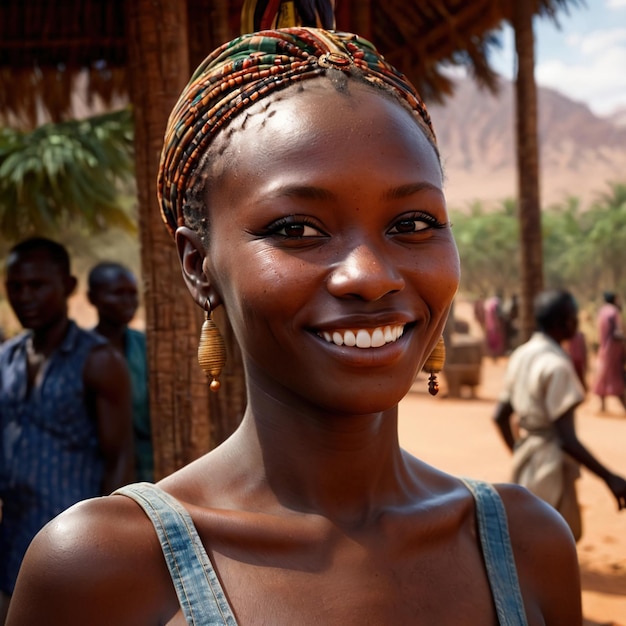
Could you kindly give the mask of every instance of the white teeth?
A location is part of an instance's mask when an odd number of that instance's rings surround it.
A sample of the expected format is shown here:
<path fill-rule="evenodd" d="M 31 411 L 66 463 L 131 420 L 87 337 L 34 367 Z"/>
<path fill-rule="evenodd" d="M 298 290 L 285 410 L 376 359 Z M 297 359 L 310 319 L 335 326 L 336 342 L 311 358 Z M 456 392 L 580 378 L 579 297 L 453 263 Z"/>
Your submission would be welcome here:
<path fill-rule="evenodd" d="M 357 339 L 355 334 L 351 330 L 347 330 L 344 334 L 343 340 L 345 345 L 349 347 L 354 347 L 357 343 Z"/>
<path fill-rule="evenodd" d="M 329 343 L 333 343 L 338 346 L 342 346 L 364 348 L 377 348 L 396 341 L 403 335 L 404 329 L 404 325 L 395 325 L 393 326 L 378 327 L 373 330 L 360 329 L 356 331 L 350 330 L 329 332 L 324 330 L 320 335 Z"/>
<path fill-rule="evenodd" d="M 360 348 L 371 348 L 371 337 L 368 331 L 364 330 L 358 330 L 356 337 L 356 346 Z"/>
<path fill-rule="evenodd" d="M 383 329 L 377 328 L 372 335 L 371 342 L 371 347 L 380 347 L 386 344 L 385 343 Z"/>

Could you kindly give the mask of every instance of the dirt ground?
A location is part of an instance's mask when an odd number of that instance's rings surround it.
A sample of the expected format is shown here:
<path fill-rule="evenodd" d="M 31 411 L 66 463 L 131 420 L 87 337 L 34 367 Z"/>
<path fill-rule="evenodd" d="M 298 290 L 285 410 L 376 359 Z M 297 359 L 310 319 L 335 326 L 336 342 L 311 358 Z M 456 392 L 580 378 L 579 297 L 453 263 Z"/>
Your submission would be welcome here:
<path fill-rule="evenodd" d="M 506 358 L 500 358 L 497 363 L 485 358 L 482 364 L 481 383 L 472 399 L 469 388 L 463 388 L 461 398 L 446 398 L 446 386 L 442 383 L 440 394 L 434 398 L 428 395 L 426 377 L 420 375 L 412 391 L 400 405 L 400 437 L 404 448 L 429 463 L 453 474 L 496 482 L 507 480 L 510 464 L 510 454 L 501 441 L 491 420 L 506 365 Z M 600 479 L 583 469 L 578 485 L 579 497 L 583 510 L 583 536 L 578 545 L 582 584 L 582 597 L 585 626 L 626 626 L 626 510 L 618 514 L 614 498 Z M 603 463 L 618 473 L 626 474 L 626 417 L 618 403 L 607 402 L 607 415 L 598 415 L 598 399 L 590 395 L 577 412 L 577 428 L 580 438 Z"/>

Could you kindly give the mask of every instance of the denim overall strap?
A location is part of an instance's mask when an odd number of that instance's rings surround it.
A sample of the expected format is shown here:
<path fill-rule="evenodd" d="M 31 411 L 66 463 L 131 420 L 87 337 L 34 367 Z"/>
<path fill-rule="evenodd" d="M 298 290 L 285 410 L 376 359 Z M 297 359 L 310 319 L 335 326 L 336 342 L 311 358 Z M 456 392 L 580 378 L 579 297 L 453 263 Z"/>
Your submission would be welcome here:
<path fill-rule="evenodd" d="M 505 508 L 499 495 L 492 485 L 486 482 L 464 479 L 463 481 L 474 497 L 476 505 L 476 516 L 482 551 L 499 623 L 500 626 L 527 626 L 527 622 L 509 534 Z"/>
<path fill-rule="evenodd" d="M 117 489 L 114 493 L 124 495 L 136 501 L 142 508 L 154 525 L 175 587 L 179 602 L 188 625 L 199 626 L 216 626 L 221 625 L 238 626 L 213 567 L 203 546 L 190 515 L 176 499 L 151 483 L 137 483 Z"/>

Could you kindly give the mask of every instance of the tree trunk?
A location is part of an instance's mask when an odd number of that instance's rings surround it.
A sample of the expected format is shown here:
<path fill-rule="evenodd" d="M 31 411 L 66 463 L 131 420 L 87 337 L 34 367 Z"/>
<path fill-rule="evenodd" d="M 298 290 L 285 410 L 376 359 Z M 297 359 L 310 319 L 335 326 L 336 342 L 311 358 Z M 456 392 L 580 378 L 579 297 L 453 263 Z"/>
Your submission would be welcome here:
<path fill-rule="evenodd" d="M 521 266 L 520 325 L 521 339 L 524 341 L 529 338 L 534 329 L 533 301 L 535 296 L 543 287 L 543 264 L 541 218 L 539 183 L 539 165 L 537 123 L 537 97 L 534 76 L 534 56 L 533 7 L 531 2 L 513 2 L 513 24 L 517 56 L 516 99 L 516 125 L 518 180 L 518 206 L 520 226 L 520 260 Z"/>
<path fill-rule="evenodd" d="M 184 286 L 174 244 L 160 217 L 155 193 L 159 158 L 168 114 L 189 77 L 186 2 L 170 2 L 166 0 L 136 0 L 127 4 L 128 69 L 131 98 L 135 119 L 136 170 L 147 334 L 151 413 L 155 461 L 155 478 L 159 479 L 177 469 L 210 448 L 210 431 L 207 417 L 208 393 L 206 381 L 195 360 L 201 315 Z"/>
<path fill-rule="evenodd" d="M 162 0 L 138 0 L 127 3 L 128 70 L 131 99 L 135 118 L 135 150 L 143 276 L 151 408 L 156 480 L 167 475 L 216 446 L 237 428 L 245 407 L 244 375 L 240 354 L 227 320 L 219 316 L 217 321 L 225 336 L 229 360 L 222 376 L 222 387 L 219 394 L 209 394 L 207 381 L 197 362 L 197 350 L 202 314 L 191 298 L 183 282 L 175 246 L 161 219 L 156 199 L 156 181 L 159 160 L 168 115 L 190 76 L 187 3 Z M 216 45 L 212 41 L 203 56 Z"/>
<path fill-rule="evenodd" d="M 372 4 L 371 0 L 352 0 L 350 4 L 350 11 L 351 31 L 371 41 L 373 37 L 372 20 Z"/>
<path fill-rule="evenodd" d="M 229 20 L 229 0 L 194 0 L 189 3 L 188 10 L 189 54 L 191 72 L 195 69 L 214 49 L 238 35 L 239 31 L 233 32 Z"/>

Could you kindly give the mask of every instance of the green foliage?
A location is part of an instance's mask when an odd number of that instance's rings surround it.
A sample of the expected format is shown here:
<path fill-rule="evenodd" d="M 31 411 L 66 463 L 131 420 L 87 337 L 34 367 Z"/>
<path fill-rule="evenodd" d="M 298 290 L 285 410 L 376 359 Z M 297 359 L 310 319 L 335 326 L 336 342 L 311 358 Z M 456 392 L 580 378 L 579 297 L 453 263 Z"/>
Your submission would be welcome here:
<path fill-rule="evenodd" d="M 497 292 L 510 293 L 512 284 L 519 282 L 519 226 L 516 214 L 516 203 L 511 200 L 505 200 L 499 209 L 492 211 L 486 211 L 479 202 L 475 202 L 467 213 L 451 211 L 451 221 L 461 261 L 462 277 L 462 290 L 477 297 L 489 295 Z"/>
<path fill-rule="evenodd" d="M 569 197 L 561 204 L 543 209 L 542 216 L 544 275 L 546 287 L 562 287 L 571 290 L 582 303 L 595 302 L 603 291 L 610 289 L 626 297 L 626 183 L 610 183 L 608 191 L 600 195 L 589 207 L 583 207 L 577 198 Z M 461 259 L 462 276 L 461 289 L 464 293 L 476 297 L 499 292 L 508 295 L 519 291 L 519 230 L 514 201 L 507 201 L 494 210 L 486 210 L 477 202 L 465 212 L 452 211 L 453 229 Z"/>
<path fill-rule="evenodd" d="M 589 242 L 596 254 L 596 262 L 602 270 L 599 274 L 599 281 L 608 288 L 613 289 L 617 286 L 621 287 L 620 292 L 622 293 L 625 286 L 626 250 L 626 184 L 615 183 L 610 185 L 610 190 L 600 196 L 598 200 L 594 203 L 589 213 L 590 224 L 587 235 Z"/>
<path fill-rule="evenodd" d="M 128 197 L 133 178 L 133 127 L 130 111 L 127 109 L 86 119 L 44 125 L 29 133 L 7 128 L 0 128 L 0 236 L 10 243 L 37 234 L 57 237 L 76 227 L 83 228 L 89 234 L 113 227 L 130 232 L 136 232 L 136 221 L 123 198 L 124 189 Z"/>

